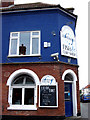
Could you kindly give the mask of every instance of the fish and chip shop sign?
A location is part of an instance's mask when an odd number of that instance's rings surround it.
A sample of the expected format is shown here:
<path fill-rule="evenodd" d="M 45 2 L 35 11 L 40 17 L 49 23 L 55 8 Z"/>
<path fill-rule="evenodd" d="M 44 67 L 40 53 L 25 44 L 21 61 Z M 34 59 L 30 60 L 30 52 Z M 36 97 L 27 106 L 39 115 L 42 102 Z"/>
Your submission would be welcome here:
<path fill-rule="evenodd" d="M 73 30 L 68 26 L 66 25 L 64 26 L 63 26 L 60 32 L 61 38 L 61 55 L 67 56 L 75 58 L 77 58 L 77 52 L 76 45 L 76 41 Z"/>

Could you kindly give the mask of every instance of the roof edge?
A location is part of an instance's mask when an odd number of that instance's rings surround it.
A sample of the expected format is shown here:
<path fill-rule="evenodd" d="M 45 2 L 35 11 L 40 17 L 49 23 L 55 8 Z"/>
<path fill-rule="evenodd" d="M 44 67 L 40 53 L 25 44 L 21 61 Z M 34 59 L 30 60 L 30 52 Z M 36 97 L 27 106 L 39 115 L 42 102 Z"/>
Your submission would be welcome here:
<path fill-rule="evenodd" d="M 70 12 L 70 11 L 74 11 L 74 8 L 64 8 L 60 6 L 60 4 L 55 5 L 55 4 L 48 4 L 46 3 L 45 4 L 40 2 L 32 3 L 31 4 L 18 4 L 13 6 L 15 6 L 7 7 L 7 8 L 1 8 L 1 11 L 0 12 L 2 12 L 2 13 L 8 13 L 8 12 L 21 12 L 21 11 L 26 11 L 27 10 L 27 11 L 29 10 L 29 11 L 31 10 L 32 11 L 33 10 L 34 11 L 35 10 L 36 11 L 36 10 L 44 10 L 44 9 L 46 10 L 46 9 L 54 9 L 56 8 L 62 10 L 63 12 L 67 13 L 75 17 L 75 18 L 77 18 L 77 15 L 73 14 L 73 12 Z M 25 7 L 20 7 L 18 8 L 17 6 L 20 6 L 20 5 L 36 5 L 36 6 L 30 8 L 29 6 L 25 8 Z M 41 6 L 37 6 L 38 4 L 41 4 Z M 45 5 L 44 7 L 43 5 Z M 16 7 L 16 8 L 15 8 Z"/>

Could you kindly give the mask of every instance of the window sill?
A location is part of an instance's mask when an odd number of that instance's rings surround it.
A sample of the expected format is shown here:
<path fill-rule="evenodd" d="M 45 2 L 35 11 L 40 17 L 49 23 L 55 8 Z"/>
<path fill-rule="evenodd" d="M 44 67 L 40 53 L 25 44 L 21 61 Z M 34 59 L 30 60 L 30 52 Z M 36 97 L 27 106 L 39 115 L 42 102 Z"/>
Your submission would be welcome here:
<path fill-rule="evenodd" d="M 8 58 L 13 57 L 38 57 L 42 55 L 40 54 L 36 54 L 32 55 L 9 55 L 7 56 Z"/>
<path fill-rule="evenodd" d="M 11 106 L 6 109 L 8 110 L 37 110 L 36 106 L 34 105 L 11 105 Z"/>

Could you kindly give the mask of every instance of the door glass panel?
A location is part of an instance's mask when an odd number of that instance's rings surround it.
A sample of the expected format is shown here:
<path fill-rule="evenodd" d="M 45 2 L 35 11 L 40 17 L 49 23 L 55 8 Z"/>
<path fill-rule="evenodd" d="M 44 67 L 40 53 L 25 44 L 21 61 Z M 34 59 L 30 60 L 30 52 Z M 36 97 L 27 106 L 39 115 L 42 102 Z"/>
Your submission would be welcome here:
<path fill-rule="evenodd" d="M 13 88 L 13 93 L 12 100 L 12 104 L 19 105 L 23 104 L 22 103 L 22 89 L 20 88 Z"/>
<path fill-rule="evenodd" d="M 65 101 L 70 101 L 70 85 L 69 84 L 65 84 L 64 89 L 64 93 Z"/>
<path fill-rule="evenodd" d="M 24 104 L 27 105 L 34 105 L 34 88 L 26 88 L 25 91 L 24 100 Z"/>
<path fill-rule="evenodd" d="M 65 101 L 70 101 L 70 92 L 66 92 L 66 94 L 64 91 L 65 95 Z"/>

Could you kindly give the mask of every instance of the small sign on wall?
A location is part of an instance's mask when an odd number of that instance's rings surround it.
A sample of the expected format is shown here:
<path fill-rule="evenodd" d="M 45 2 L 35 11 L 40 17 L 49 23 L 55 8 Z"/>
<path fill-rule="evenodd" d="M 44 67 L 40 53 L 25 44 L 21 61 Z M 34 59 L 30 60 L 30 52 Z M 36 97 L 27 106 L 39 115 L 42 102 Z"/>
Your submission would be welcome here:
<path fill-rule="evenodd" d="M 44 42 L 44 48 L 46 48 L 51 47 L 51 43 L 49 42 Z"/>
<path fill-rule="evenodd" d="M 61 40 L 61 55 L 68 56 L 73 58 L 77 58 L 77 52 L 76 45 L 76 41 L 75 36 L 73 31 L 69 26 L 65 25 L 66 26 L 63 26 L 60 32 Z"/>

